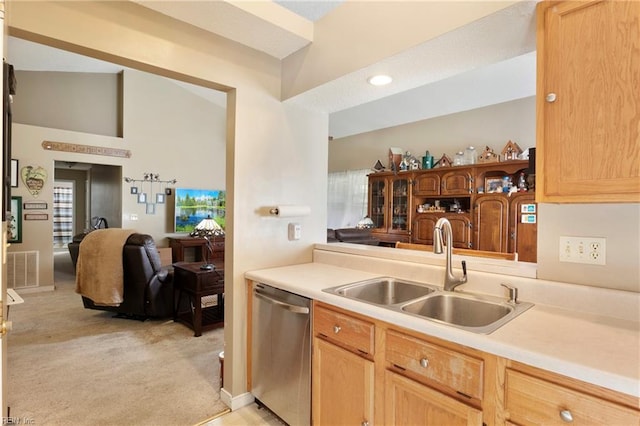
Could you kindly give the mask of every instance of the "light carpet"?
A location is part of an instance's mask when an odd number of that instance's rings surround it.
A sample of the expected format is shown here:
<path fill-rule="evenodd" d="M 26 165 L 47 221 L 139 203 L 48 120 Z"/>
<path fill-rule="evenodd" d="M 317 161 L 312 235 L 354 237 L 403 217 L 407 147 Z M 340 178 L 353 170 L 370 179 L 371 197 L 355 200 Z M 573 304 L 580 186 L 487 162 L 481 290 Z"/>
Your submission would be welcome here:
<path fill-rule="evenodd" d="M 169 320 L 148 320 L 144 322 L 112 318 L 113 313 L 84 309 L 79 295 L 75 294 L 73 281 L 59 282 L 61 275 L 56 273 L 56 291 L 21 295 L 26 302 L 11 307 L 10 313 L 13 329 L 8 336 L 8 372 L 7 397 L 11 416 L 41 425 L 194 425 L 228 409 L 220 399 L 219 366 L 218 355 L 223 349 L 223 329 L 210 330 L 199 337 L 193 337 L 193 330 Z"/>

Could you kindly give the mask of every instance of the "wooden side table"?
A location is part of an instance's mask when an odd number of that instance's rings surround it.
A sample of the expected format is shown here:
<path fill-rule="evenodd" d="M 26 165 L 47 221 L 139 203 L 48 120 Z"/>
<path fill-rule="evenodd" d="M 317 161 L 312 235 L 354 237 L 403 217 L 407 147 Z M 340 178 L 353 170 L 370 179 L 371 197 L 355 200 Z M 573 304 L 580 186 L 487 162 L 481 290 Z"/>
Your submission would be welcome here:
<path fill-rule="evenodd" d="M 199 269 L 203 262 L 179 262 L 174 264 L 174 287 L 178 294 L 177 300 L 174 310 L 174 321 L 183 323 L 193 329 L 195 337 L 201 336 L 202 331 L 224 326 L 224 262 L 215 258 L 212 262 L 216 268 L 212 271 Z M 207 296 L 217 296 L 217 305 L 203 308 L 202 299 Z M 183 299 L 186 297 L 188 307 L 184 308 Z"/>
<path fill-rule="evenodd" d="M 169 242 L 172 252 L 173 262 L 183 262 L 185 259 L 185 249 L 193 248 L 195 250 L 194 257 L 194 261 L 202 261 L 206 259 L 206 240 L 202 238 L 186 236 L 184 237 L 168 237 Z M 216 236 L 211 239 L 213 250 L 211 257 L 213 259 L 224 259 L 224 250 L 225 236 Z"/>

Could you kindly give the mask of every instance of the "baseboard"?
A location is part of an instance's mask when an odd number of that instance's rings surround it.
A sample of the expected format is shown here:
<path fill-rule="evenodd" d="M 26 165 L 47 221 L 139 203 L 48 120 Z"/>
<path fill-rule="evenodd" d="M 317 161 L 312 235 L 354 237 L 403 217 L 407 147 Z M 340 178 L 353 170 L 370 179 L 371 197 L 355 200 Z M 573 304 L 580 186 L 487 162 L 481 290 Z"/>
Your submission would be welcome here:
<path fill-rule="evenodd" d="M 18 294 L 23 294 L 36 293 L 43 292 L 52 291 L 56 290 L 54 285 L 49 285 L 51 286 L 42 286 L 26 287 L 14 289 Z"/>
<path fill-rule="evenodd" d="M 238 396 L 234 397 L 223 388 L 220 392 L 220 397 L 222 402 L 226 404 L 233 411 L 248 405 L 254 402 L 254 397 L 251 393 L 247 392 Z"/>

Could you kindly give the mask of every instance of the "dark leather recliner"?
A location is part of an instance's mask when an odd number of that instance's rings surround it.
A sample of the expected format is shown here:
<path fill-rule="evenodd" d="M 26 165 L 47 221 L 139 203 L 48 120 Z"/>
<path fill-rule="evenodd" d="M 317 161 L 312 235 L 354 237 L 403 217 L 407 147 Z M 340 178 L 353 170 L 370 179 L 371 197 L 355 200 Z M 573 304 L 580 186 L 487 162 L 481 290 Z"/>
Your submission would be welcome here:
<path fill-rule="evenodd" d="M 77 263 L 79 252 L 79 247 L 80 243 L 87 233 L 78 234 L 72 237 L 72 242 L 68 243 L 68 248 L 74 269 L 75 269 Z"/>
<path fill-rule="evenodd" d="M 379 245 L 380 241 L 373 236 L 370 228 L 341 228 L 333 230 L 333 237 L 331 240 L 328 232 L 328 242 L 340 242 L 370 245 Z"/>
<path fill-rule="evenodd" d="M 73 236 L 72 241 L 68 243 L 68 247 L 74 268 L 77 262 L 79 251 L 79 245 L 82 240 L 87 234 L 93 230 L 104 228 L 108 228 L 108 223 L 106 218 L 97 216 L 92 218 L 94 221 L 94 223 L 90 229 L 82 233 Z"/>
<path fill-rule="evenodd" d="M 84 296 L 82 297 L 85 308 L 115 312 L 119 316 L 138 319 L 171 317 L 173 313 L 174 296 L 173 275 L 172 267 L 162 267 L 158 251 L 154 241 L 150 235 L 134 233 L 128 237 L 124 246 L 122 255 L 124 280 L 123 285 L 123 302 L 118 306 L 109 306 L 97 305 L 90 299 Z M 75 258 L 70 243 L 69 248 L 75 267 L 79 250 L 80 241 L 83 239 L 78 236 L 77 251 L 74 246 Z"/>

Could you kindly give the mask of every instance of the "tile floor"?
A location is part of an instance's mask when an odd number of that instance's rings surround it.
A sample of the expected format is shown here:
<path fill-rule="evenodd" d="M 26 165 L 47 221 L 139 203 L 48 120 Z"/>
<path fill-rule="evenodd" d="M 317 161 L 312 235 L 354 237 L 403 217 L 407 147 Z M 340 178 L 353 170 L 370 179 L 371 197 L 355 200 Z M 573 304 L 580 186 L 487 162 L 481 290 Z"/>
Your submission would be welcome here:
<path fill-rule="evenodd" d="M 253 403 L 235 411 L 230 412 L 203 424 L 203 426 L 282 426 L 285 424 L 266 409 L 259 409 L 257 404 Z"/>

